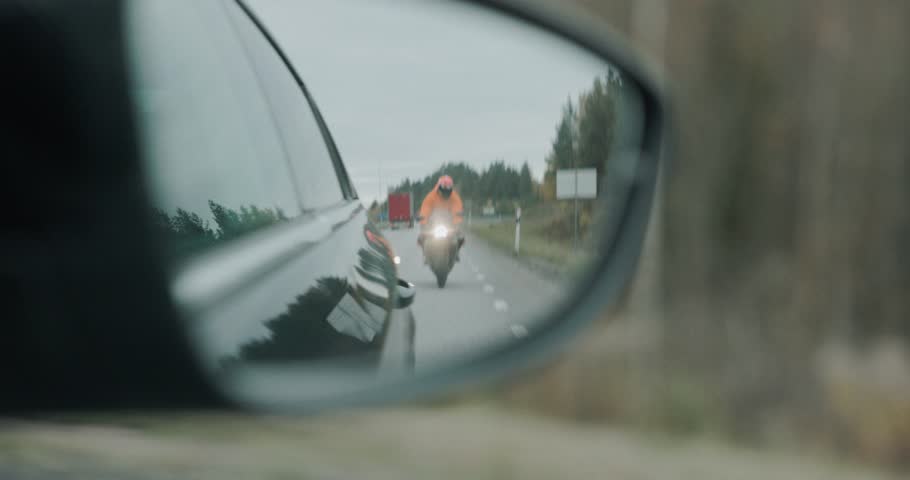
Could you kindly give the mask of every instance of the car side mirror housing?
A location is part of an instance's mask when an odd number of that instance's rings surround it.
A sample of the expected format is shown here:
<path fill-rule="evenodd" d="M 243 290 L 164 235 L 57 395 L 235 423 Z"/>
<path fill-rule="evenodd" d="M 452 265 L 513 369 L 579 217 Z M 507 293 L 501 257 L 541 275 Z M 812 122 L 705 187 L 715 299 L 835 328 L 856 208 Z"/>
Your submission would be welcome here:
<path fill-rule="evenodd" d="M 89 10 L 54 1 L 23 9 L 0 7 L 0 49 L 9 52 L 17 74 L 0 78 L 0 95 L 8 96 L 1 131 L 16 132 L 3 142 L 16 156 L 4 193 L 19 210 L 3 223 L 2 240 L 10 249 L 0 280 L 12 294 L 5 347 L 0 350 L 11 383 L 0 403 L 2 413 L 81 408 L 244 408 L 299 412 L 403 400 L 492 379 L 548 360 L 617 299 L 631 278 L 643 246 L 667 130 L 665 96 L 655 76 L 610 28 L 565 6 L 536 1 L 494 0 L 396 3 L 394 15 L 370 2 L 307 1 L 97 0 Z M 418 235 L 419 207 L 440 174 L 451 174 L 463 208 L 450 221 L 467 235 L 440 248 L 441 262 Z M 379 93 L 355 100 L 348 82 L 368 67 Z M 173 13 L 191 2 L 205 20 L 197 31 Z M 389 215 L 391 195 L 410 199 L 402 214 Z M 303 10 L 323 12 L 307 26 Z M 186 47 L 172 55 L 168 44 L 179 41 Z"/>

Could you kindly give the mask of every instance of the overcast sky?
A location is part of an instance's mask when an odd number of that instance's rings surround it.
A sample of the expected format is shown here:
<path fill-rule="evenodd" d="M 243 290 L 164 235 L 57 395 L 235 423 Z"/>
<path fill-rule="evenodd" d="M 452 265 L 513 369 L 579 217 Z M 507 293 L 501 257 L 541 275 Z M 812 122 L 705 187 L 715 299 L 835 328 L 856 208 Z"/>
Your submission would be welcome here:
<path fill-rule="evenodd" d="M 250 0 L 252 6 L 276 38 L 302 76 L 325 117 L 360 196 L 367 204 L 405 178 L 421 178 L 448 161 L 463 161 L 480 168 L 499 158 L 517 166 L 527 160 L 535 177 L 540 178 L 563 104 L 591 86 L 594 78 L 607 72 L 606 64 L 558 38 L 484 10 L 454 2 L 415 0 Z"/>

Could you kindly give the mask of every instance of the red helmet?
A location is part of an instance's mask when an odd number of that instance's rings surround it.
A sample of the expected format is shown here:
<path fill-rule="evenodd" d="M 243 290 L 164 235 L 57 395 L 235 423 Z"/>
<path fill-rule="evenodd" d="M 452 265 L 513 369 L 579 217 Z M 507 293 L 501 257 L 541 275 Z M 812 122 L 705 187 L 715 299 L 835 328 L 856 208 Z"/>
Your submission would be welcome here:
<path fill-rule="evenodd" d="M 439 193 L 443 198 L 448 199 L 451 194 L 453 190 L 454 183 L 451 177 L 447 175 L 442 175 L 439 179 L 437 183 L 437 189 Z"/>
<path fill-rule="evenodd" d="M 452 189 L 454 184 L 453 179 L 448 175 L 444 175 L 439 178 L 437 185 L 442 188 L 448 189 Z"/>

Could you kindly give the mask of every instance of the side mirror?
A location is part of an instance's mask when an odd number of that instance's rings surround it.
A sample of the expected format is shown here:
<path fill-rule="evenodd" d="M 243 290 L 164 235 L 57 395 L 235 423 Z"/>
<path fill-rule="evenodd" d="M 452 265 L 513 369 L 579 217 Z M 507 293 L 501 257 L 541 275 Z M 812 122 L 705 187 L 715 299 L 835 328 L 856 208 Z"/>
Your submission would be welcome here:
<path fill-rule="evenodd" d="M 383 354 L 397 359 L 414 352 L 414 369 L 396 372 L 378 360 L 376 376 L 326 363 L 247 364 L 242 368 L 211 372 L 230 397 L 254 405 L 298 409 L 403 397 L 504 373 L 547 357 L 611 304 L 631 277 L 641 248 L 656 180 L 663 125 L 662 102 L 654 82 L 605 26 L 537 2 L 396 2 L 394 14 L 377 1 L 287 3 L 251 0 L 247 3 L 301 73 L 325 117 L 365 204 L 375 204 L 384 237 L 398 257 L 397 274 L 414 282 L 416 293 L 409 302 L 414 331 L 390 319 Z M 468 239 L 454 237 L 443 224 L 422 237 L 399 226 L 444 174 L 451 177 L 466 209 L 454 218 Z M 203 330 L 193 333 L 201 351 L 209 350 L 218 333 Z M 353 88 L 344 81 L 369 70 L 369 81 Z M 364 142 L 366 130 L 376 142 Z M 494 214 L 482 215 L 488 205 Z"/>
<path fill-rule="evenodd" d="M 399 400 L 503 375 L 550 358 L 618 297 L 635 271 L 654 195 L 665 128 L 663 97 L 654 78 L 608 27 L 560 6 L 533 1 L 277 0 L 98 0 L 90 12 L 63 2 L 45 2 L 25 12 L 0 9 L 10 52 L 31 51 L 13 56 L 15 76 L 3 76 L 1 92 L 24 92 L 41 103 L 11 102 L 4 113 L 18 133 L 5 142 L 26 161 L 16 163 L 14 204 L 36 207 L 3 231 L 22 252 L 4 270 L 6 290 L 18 293 L 8 316 L 10 348 L 0 349 L 0 364 L 34 366 L 12 372 L 0 409 L 239 406 L 296 411 Z M 416 205 L 441 174 L 451 175 L 465 207 L 456 236 L 448 229 L 417 247 Z"/>

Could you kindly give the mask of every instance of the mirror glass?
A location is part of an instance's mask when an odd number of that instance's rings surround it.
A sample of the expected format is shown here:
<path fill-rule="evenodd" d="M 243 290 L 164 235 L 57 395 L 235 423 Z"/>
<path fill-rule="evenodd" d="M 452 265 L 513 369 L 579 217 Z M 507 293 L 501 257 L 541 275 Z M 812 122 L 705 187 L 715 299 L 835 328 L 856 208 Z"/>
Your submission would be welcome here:
<path fill-rule="evenodd" d="M 278 398 L 327 395 L 394 375 L 422 374 L 528 338 L 567 308 L 610 243 L 638 161 L 643 117 L 640 94 L 622 71 L 564 38 L 495 11 L 464 2 L 384 0 L 249 0 L 243 5 L 217 0 L 135 0 L 128 3 L 126 18 L 137 117 L 152 201 L 151 220 L 171 272 L 175 299 L 203 362 L 232 388 Z"/>

